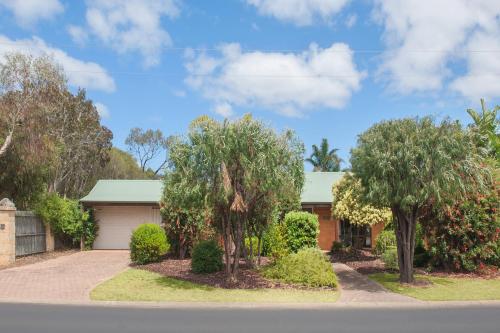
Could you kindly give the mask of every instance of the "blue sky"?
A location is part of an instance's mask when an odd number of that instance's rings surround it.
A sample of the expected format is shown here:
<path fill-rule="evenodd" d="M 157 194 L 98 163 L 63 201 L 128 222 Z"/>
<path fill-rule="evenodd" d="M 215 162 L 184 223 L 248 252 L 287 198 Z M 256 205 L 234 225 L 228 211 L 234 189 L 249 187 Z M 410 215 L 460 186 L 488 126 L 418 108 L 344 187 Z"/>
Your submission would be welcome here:
<path fill-rule="evenodd" d="M 433 115 L 438 119 L 448 116 L 468 123 L 467 108 L 479 108 L 479 98 L 483 96 L 491 107 L 500 101 L 500 2 L 493 0 L 435 0 L 431 2 L 416 0 L 166 0 L 96 0 L 80 1 L 58 0 L 0 0 L 0 61 L 4 53 L 14 50 L 36 54 L 51 54 L 66 70 L 71 88 L 83 87 L 102 113 L 102 122 L 114 132 L 114 145 L 124 149 L 124 141 L 131 127 L 159 128 L 167 135 L 184 133 L 190 121 L 199 115 L 207 114 L 218 119 L 237 117 L 249 112 L 279 130 L 286 128 L 294 129 L 310 151 L 310 146 L 326 136 L 332 146 L 338 148 L 342 159 L 347 160 L 359 134 L 375 123 L 385 119 L 413 116 Z"/>

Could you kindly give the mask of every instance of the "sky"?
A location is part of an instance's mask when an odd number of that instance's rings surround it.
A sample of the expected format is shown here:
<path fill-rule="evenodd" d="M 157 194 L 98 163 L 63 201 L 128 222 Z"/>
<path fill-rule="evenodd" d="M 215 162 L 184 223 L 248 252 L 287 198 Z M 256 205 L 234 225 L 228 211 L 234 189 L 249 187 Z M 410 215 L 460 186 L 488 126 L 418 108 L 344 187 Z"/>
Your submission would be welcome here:
<path fill-rule="evenodd" d="M 438 121 L 446 117 L 470 123 L 466 108 L 480 109 L 480 97 L 491 107 L 500 103 L 500 0 L 159 0 L 0 0 L 0 63 L 5 53 L 15 51 L 37 55 L 48 54 L 65 69 L 71 89 L 85 88 L 99 111 L 103 124 L 113 130 L 115 146 L 125 149 L 124 140 L 132 127 L 160 129 L 167 135 L 184 134 L 191 120 L 203 114 L 219 119 L 234 119 L 249 113 L 278 130 L 293 129 L 303 141 L 309 156 L 312 144 L 318 144 L 326 137 L 348 166 L 349 152 L 356 144 L 357 136 L 377 122 L 389 119 L 431 115 Z"/>

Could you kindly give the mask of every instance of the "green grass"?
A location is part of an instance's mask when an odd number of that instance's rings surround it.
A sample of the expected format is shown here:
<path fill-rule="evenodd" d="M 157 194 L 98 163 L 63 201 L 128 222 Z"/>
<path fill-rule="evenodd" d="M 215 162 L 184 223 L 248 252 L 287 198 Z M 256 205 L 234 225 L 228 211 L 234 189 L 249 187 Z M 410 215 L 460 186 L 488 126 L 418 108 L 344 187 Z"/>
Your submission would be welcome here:
<path fill-rule="evenodd" d="M 202 285 L 167 277 L 140 269 L 130 269 L 97 286 L 90 294 L 91 300 L 110 301 L 158 301 L 181 302 L 245 302 L 268 303 L 315 303 L 336 302 L 339 292 L 331 291 L 286 290 L 274 289 L 259 289 L 251 290 L 235 289 L 229 290 Z"/>
<path fill-rule="evenodd" d="M 388 289 L 394 292 L 406 295 L 420 300 L 431 301 L 457 301 L 480 300 L 500 300 L 500 279 L 480 279 L 458 278 L 450 278 L 432 277 L 417 275 L 417 280 L 426 280 L 433 283 L 427 286 L 404 286 L 399 283 L 399 274 L 377 273 L 369 275 L 371 278 L 381 284 Z"/>

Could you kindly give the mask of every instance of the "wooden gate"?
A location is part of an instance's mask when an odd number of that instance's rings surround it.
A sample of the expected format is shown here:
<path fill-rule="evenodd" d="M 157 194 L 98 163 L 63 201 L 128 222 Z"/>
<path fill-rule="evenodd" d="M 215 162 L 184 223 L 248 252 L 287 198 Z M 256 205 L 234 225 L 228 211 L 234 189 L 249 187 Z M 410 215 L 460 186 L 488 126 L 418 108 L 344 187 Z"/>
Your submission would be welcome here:
<path fill-rule="evenodd" d="M 44 252 L 46 251 L 46 233 L 45 226 L 42 220 L 30 211 L 17 211 L 15 216 L 16 256 L 21 256 Z"/>

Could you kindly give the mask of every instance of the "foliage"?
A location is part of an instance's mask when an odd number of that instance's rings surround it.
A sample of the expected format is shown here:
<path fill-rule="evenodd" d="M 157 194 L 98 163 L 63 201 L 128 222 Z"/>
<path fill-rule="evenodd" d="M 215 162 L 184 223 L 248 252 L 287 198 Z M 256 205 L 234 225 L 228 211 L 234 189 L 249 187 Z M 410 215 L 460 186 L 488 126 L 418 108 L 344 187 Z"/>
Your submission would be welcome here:
<path fill-rule="evenodd" d="M 276 262 L 276 264 L 268 268 L 264 271 L 264 275 L 269 278 L 276 279 L 288 283 L 299 284 L 311 287 L 331 287 L 333 288 L 337 286 L 337 280 L 331 264 L 323 253 L 319 249 L 311 248 L 304 248 L 297 252 L 289 255 Z"/>
<path fill-rule="evenodd" d="M 230 259 L 240 257 L 244 238 L 252 234 L 257 236 L 271 220 L 272 208 L 291 192 L 296 196 L 300 193 L 304 179 L 302 154 L 304 148 L 291 131 L 280 134 L 248 115 L 238 120 L 217 122 L 207 117 L 200 117 L 191 124 L 187 138 L 174 138 L 170 151 L 169 166 L 176 174 L 176 184 L 184 183 L 193 188 L 179 197 L 194 197 L 194 202 L 186 207 L 194 207 L 195 211 L 207 210 L 204 216 L 210 216 L 210 220 L 223 237 L 226 261 L 226 273 L 229 279 L 235 281 L 240 261 Z M 172 210 L 182 208 L 181 203 L 176 207 L 174 202 Z M 256 209 L 260 204 L 263 209 Z M 234 252 L 231 246 L 234 242 Z"/>
<path fill-rule="evenodd" d="M 331 248 L 331 253 L 337 253 L 341 252 L 344 248 L 344 244 L 341 242 L 337 241 L 333 241 Z"/>
<path fill-rule="evenodd" d="M 492 110 L 488 109 L 483 99 L 481 99 L 481 114 L 472 109 L 466 110 L 475 123 L 470 127 L 477 135 L 477 145 L 487 149 L 490 156 L 496 160 L 497 167 L 500 167 L 500 120 L 498 116 L 498 111 L 500 111 L 500 106 L 498 105 Z"/>
<path fill-rule="evenodd" d="M 397 248 L 395 247 L 388 247 L 382 254 L 381 258 L 384 263 L 386 268 L 394 270 L 398 270 L 398 257 Z"/>
<path fill-rule="evenodd" d="M 95 180 L 102 179 L 148 179 L 147 175 L 142 171 L 133 157 L 133 156 L 126 152 L 113 146 L 109 152 L 109 162 L 105 164 L 103 168 L 96 173 Z"/>
<path fill-rule="evenodd" d="M 82 230 L 83 246 L 85 250 L 92 250 L 94 242 L 97 237 L 99 228 L 98 222 L 95 218 L 95 214 L 93 209 L 87 209 L 87 215 L 84 215 L 82 221 Z"/>
<path fill-rule="evenodd" d="M 375 241 L 374 253 L 378 255 L 380 255 L 384 253 L 389 247 L 395 247 L 397 246 L 396 237 L 394 230 L 384 230 L 380 232 Z"/>
<path fill-rule="evenodd" d="M 436 125 L 431 118 L 426 117 L 419 119 L 406 119 L 385 121 L 375 125 L 359 136 L 357 147 L 352 152 L 351 162 L 353 172 L 361 181 L 364 191 L 364 198 L 371 204 L 377 207 L 390 207 L 393 213 L 398 249 L 401 282 L 411 283 L 413 279 L 413 260 L 415 244 L 415 231 L 418 218 L 430 205 L 442 202 L 445 198 L 452 200 L 463 198 L 470 188 L 477 185 L 482 187 L 490 176 L 488 169 L 483 167 L 484 151 L 476 147 L 472 135 L 467 131 L 463 130 L 459 123 L 446 120 Z"/>
<path fill-rule="evenodd" d="M 223 251 L 220 247 L 215 240 L 207 240 L 205 241 L 201 241 L 195 245 L 193 249 L 192 260 L 191 264 L 192 266 L 192 271 L 197 274 L 202 273 L 211 273 L 216 272 L 222 270 L 223 266 L 223 261 L 222 259 Z"/>
<path fill-rule="evenodd" d="M 372 225 L 382 222 L 385 224 L 389 223 L 392 219 L 392 214 L 389 208 L 377 208 L 369 204 L 364 203 L 362 198 L 363 190 L 360 180 L 356 178 L 351 174 L 346 173 L 339 182 L 333 186 L 333 192 L 332 215 L 339 220 L 349 221 L 349 223 L 356 225 Z"/>
<path fill-rule="evenodd" d="M 250 237 L 245 238 L 245 247 L 247 252 L 249 256 L 254 257 L 256 257 L 258 254 L 258 246 L 257 248 L 258 242 L 258 238 L 254 236 Z M 250 244 L 251 242 L 251 246 Z"/>
<path fill-rule="evenodd" d="M 112 136 L 111 132 L 100 124 L 100 118 L 92 101 L 88 100 L 84 90 L 79 90 L 74 94 L 69 91 L 63 69 L 49 57 L 34 57 L 16 53 L 7 55 L 4 62 L 0 66 L 0 140 L 1 144 L 0 161 L 0 196 L 12 198 L 18 208 L 29 209 L 38 201 L 45 191 L 56 192 L 65 197 L 78 198 L 94 185 L 96 175 L 107 162 Z"/>
<path fill-rule="evenodd" d="M 130 152 L 138 159 L 141 170 L 144 172 L 148 171 L 149 163 L 159 156 L 160 154 L 165 153 L 165 158 L 158 168 L 154 170 L 151 169 L 152 174 L 155 176 L 162 171 L 167 162 L 166 150 L 168 145 L 168 138 L 165 137 L 160 129 L 155 130 L 149 129 L 145 131 L 140 128 L 136 127 L 131 129 L 129 134 L 125 142 Z"/>
<path fill-rule="evenodd" d="M 158 225 L 150 223 L 140 224 L 133 232 L 130 241 L 130 253 L 132 262 L 138 264 L 145 264 L 159 261 L 163 255 L 167 253 L 170 247 L 164 230 Z"/>
<path fill-rule="evenodd" d="M 329 149 L 329 145 L 327 139 L 323 137 L 321 144 L 319 148 L 314 143 L 312 147 L 313 151 L 310 157 L 305 160 L 313 165 L 313 171 L 330 172 L 336 172 L 340 171 L 340 165 L 342 161 L 337 154 L 338 149 Z"/>
<path fill-rule="evenodd" d="M 296 252 L 302 248 L 313 247 L 317 247 L 317 238 L 319 234 L 319 223 L 317 215 L 301 211 L 296 211 L 294 212 L 290 212 L 285 215 L 284 223 L 285 235 L 288 247 L 291 252 Z"/>
<path fill-rule="evenodd" d="M 79 204 L 76 200 L 71 200 L 63 198 L 54 192 L 43 196 L 36 205 L 35 211 L 45 223 L 49 224 L 54 234 L 72 241 L 73 245 L 79 244 L 82 238 L 84 239 L 84 247 L 88 249 L 91 248 L 94 240 L 97 235 L 97 229 L 90 213 L 82 210 Z"/>
<path fill-rule="evenodd" d="M 276 220 L 270 224 L 264 235 L 263 240 L 263 254 L 271 257 L 275 260 L 278 260 L 289 254 L 289 250 L 286 238 L 285 232 L 284 225 L 277 220 Z"/>
<path fill-rule="evenodd" d="M 499 213 L 500 205 L 498 187 L 483 192 L 473 193 L 464 200 L 447 205 L 436 207 L 426 218 L 424 222 L 424 231 L 428 242 L 433 264 L 452 270 L 476 271 L 486 264 L 493 264 L 500 265 L 500 258 L 497 253 L 500 242 L 500 220 Z"/>

